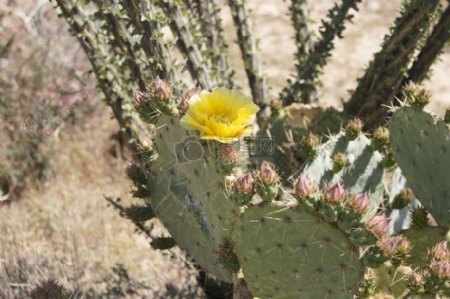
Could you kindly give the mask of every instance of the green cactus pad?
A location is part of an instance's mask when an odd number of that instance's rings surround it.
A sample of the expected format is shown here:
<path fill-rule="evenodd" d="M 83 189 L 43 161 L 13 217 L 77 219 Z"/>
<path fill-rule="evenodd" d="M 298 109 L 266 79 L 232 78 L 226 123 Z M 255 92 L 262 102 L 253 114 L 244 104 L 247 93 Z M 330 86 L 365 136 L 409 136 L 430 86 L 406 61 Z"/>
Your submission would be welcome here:
<path fill-rule="evenodd" d="M 335 227 L 306 212 L 293 208 L 271 205 L 253 207 L 247 210 L 235 225 L 233 238 L 235 251 L 237 255 L 247 284 L 254 297 L 266 298 L 351 298 L 356 292 L 363 276 L 363 266 L 358 256 L 358 252 L 352 246 L 344 233 Z"/>
<path fill-rule="evenodd" d="M 448 226 L 450 223 L 450 182 L 448 174 L 450 167 L 450 133 L 448 127 L 429 113 L 418 110 L 412 107 L 401 107 L 394 113 L 390 123 L 390 131 L 395 157 L 409 185 L 419 200 L 431 213 L 439 225 Z"/>
<path fill-rule="evenodd" d="M 180 126 L 178 118 L 161 115 L 158 120 L 156 127 L 155 147 L 158 153 L 158 157 L 150 169 L 153 175 L 150 188 L 151 192 L 151 204 L 156 214 L 165 225 L 176 242 L 190 254 L 198 264 L 211 274 L 222 280 L 230 281 L 230 275 L 220 264 L 218 254 L 221 245 L 230 233 L 231 225 L 239 211 L 237 204 L 226 197 L 224 186 L 226 176 L 218 171 L 216 165 L 208 152 L 208 147 L 192 133 Z"/>
<path fill-rule="evenodd" d="M 370 140 L 362 134 L 352 141 L 348 140 L 345 134 L 341 134 L 331 137 L 326 143 L 322 145 L 316 158 L 307 162 L 303 168 L 302 175 L 307 177 L 321 188 L 330 182 L 341 182 L 349 193 L 355 194 L 363 192 L 367 192 L 371 203 L 367 217 L 373 216 L 381 203 L 383 199 L 384 182 L 385 172 L 382 163 L 383 156 L 378 152 L 371 149 Z M 333 172 L 333 157 L 338 153 L 342 153 L 346 156 L 348 161 L 346 165 L 337 173 Z"/>

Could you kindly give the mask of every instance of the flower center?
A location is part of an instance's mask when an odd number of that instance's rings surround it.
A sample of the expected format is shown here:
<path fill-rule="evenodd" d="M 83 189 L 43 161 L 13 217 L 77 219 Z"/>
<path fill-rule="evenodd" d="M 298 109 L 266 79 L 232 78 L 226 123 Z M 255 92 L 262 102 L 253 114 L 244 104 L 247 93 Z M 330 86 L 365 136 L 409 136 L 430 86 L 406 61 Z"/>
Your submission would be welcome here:
<path fill-rule="evenodd" d="M 229 116 L 225 115 L 211 115 L 210 118 L 216 122 L 221 123 L 228 125 L 232 122 Z"/>

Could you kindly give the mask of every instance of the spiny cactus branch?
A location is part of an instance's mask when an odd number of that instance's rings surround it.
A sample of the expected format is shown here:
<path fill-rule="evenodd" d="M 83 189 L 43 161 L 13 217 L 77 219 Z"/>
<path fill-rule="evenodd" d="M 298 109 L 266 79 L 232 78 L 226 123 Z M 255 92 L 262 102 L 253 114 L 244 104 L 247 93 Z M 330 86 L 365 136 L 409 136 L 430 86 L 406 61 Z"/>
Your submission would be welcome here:
<path fill-rule="evenodd" d="M 108 30 L 111 32 L 112 36 L 111 41 L 113 44 L 115 49 L 120 50 L 124 55 L 134 78 L 136 78 L 138 85 L 141 90 L 145 90 L 145 80 L 143 76 L 135 54 L 132 48 L 132 45 L 129 39 L 128 33 L 126 31 L 122 23 L 119 23 L 117 18 L 114 14 L 112 5 L 108 4 L 103 0 L 94 0 L 99 9 L 99 13 L 107 25 Z"/>
<path fill-rule="evenodd" d="M 150 68 L 154 79 L 158 75 L 160 78 L 169 80 L 173 82 L 177 81 L 176 75 L 172 66 L 173 62 L 166 43 L 160 42 L 160 38 L 157 33 L 161 30 L 159 23 L 153 20 L 155 16 L 154 15 L 153 7 L 146 7 L 146 4 L 139 5 L 141 1 L 139 0 L 132 0 L 128 1 L 124 1 L 123 4 L 131 21 L 137 32 L 142 36 L 140 40 L 141 45 L 146 55 L 147 59 L 155 61 L 154 66 Z"/>
<path fill-rule="evenodd" d="M 237 33 L 239 46 L 241 51 L 245 69 L 248 79 L 254 101 L 261 107 L 265 106 L 268 97 L 268 93 L 265 80 L 262 73 L 261 63 L 258 58 L 257 53 L 256 41 L 253 32 L 248 9 L 243 0 L 227 0 L 230 7 Z"/>
<path fill-rule="evenodd" d="M 300 48 L 297 56 L 298 60 L 297 71 L 297 77 L 294 82 L 289 82 L 289 86 L 284 89 L 281 96 L 285 105 L 300 101 L 307 103 L 314 101 L 317 95 L 317 88 L 320 84 L 319 76 L 328 59 L 331 55 L 331 51 L 334 47 L 334 38 L 342 38 L 342 34 L 345 28 L 345 21 L 350 21 L 353 17 L 349 12 L 351 8 L 357 10 L 357 4 L 362 0 L 343 0 L 341 4 L 335 4 L 332 9 L 328 12 L 328 21 L 322 21 L 322 27 L 320 31 L 321 38 L 315 42 L 310 52 L 306 57 L 302 57 Z M 303 35 L 307 33 L 306 23 L 303 25 L 293 18 L 301 17 L 300 13 L 304 13 L 305 1 L 294 0 L 292 6 L 291 10 L 295 29 L 297 33 L 296 37 L 298 46 L 302 46 L 298 39 L 299 37 L 303 40 L 306 37 L 300 37 L 300 28 L 304 31 Z M 301 43 L 308 42 L 306 40 Z"/>
<path fill-rule="evenodd" d="M 76 6 L 72 6 L 65 0 L 55 0 L 63 15 L 68 22 L 73 32 L 78 39 L 90 62 L 100 87 L 106 98 L 106 100 L 112 109 L 115 117 L 121 126 L 125 125 L 122 115 L 122 110 L 121 103 L 123 102 L 123 98 L 112 92 L 111 82 L 101 75 L 102 69 L 101 60 L 97 58 L 101 52 L 98 46 L 99 44 L 97 38 L 96 38 L 94 29 L 86 22 L 87 19 Z"/>
<path fill-rule="evenodd" d="M 210 50 L 211 62 L 211 68 L 213 73 L 217 73 L 217 75 L 220 79 L 219 85 L 223 85 L 229 88 L 235 88 L 234 73 L 229 64 L 226 51 L 228 47 L 223 35 L 223 28 L 220 13 L 219 5 L 216 0 L 195 0 L 196 6 L 201 24 L 202 34 L 206 37 L 208 49 Z"/>
<path fill-rule="evenodd" d="M 180 11 L 180 4 L 173 0 L 166 1 L 158 1 L 158 4 L 162 9 L 167 17 L 170 18 L 170 28 L 177 37 L 177 44 L 180 50 L 187 58 L 188 69 L 192 77 L 197 80 L 202 87 L 208 89 L 212 87 L 212 82 L 207 70 L 205 62 L 198 47 L 195 42 L 188 24 L 185 18 Z"/>
<path fill-rule="evenodd" d="M 307 58 L 311 53 L 313 51 L 314 45 L 312 37 L 312 33 L 309 29 L 307 24 L 309 15 L 308 6 L 308 2 L 304 0 L 292 0 L 290 9 L 291 11 L 291 18 L 295 31 L 295 39 L 297 47 L 297 51 L 296 56 L 298 62 L 297 68 L 301 68 L 301 65 L 305 64 Z M 310 93 L 308 99 L 308 93 L 302 93 L 302 102 L 316 102 L 317 98 L 317 91 L 315 90 Z M 314 84 L 311 81 L 310 84 Z M 300 72 L 300 69 L 297 70 Z"/>
<path fill-rule="evenodd" d="M 442 51 L 444 47 L 450 39 L 450 4 L 443 13 L 439 21 L 435 26 L 431 34 L 428 38 L 425 44 L 417 58 L 414 62 L 409 72 L 409 76 L 408 80 L 419 83 L 425 79 L 433 63 L 437 58 Z"/>
<path fill-rule="evenodd" d="M 359 81 L 359 83 L 349 102 L 345 104 L 345 111 L 350 115 L 357 116 L 362 119 L 368 128 L 374 128 L 383 122 L 387 115 L 387 109 L 386 105 L 392 105 L 395 97 L 399 92 L 404 78 L 404 73 L 419 40 L 428 27 L 432 15 L 436 10 L 440 0 L 413 0 L 406 5 L 400 17 L 396 19 L 394 27 L 390 36 L 386 37 L 382 50 L 378 53 L 370 64 L 364 75 Z"/>

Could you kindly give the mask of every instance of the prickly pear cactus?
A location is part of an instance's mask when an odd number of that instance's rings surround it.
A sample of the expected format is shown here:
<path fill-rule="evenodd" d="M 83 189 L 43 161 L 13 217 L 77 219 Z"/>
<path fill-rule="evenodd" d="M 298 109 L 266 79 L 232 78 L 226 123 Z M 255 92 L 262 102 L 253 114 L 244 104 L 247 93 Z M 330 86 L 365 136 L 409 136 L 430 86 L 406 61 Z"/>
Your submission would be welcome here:
<path fill-rule="evenodd" d="M 390 124 L 390 130 L 395 157 L 399 166 L 418 199 L 431 213 L 439 225 L 449 226 L 450 222 L 450 186 L 448 174 L 450 167 L 450 132 L 448 126 L 434 116 L 415 107 L 401 107 L 394 112 Z"/>
<path fill-rule="evenodd" d="M 235 250 L 250 290 L 254 296 L 261 298 L 351 298 L 356 292 L 364 273 L 364 268 L 359 256 L 358 249 L 351 244 L 345 234 L 336 227 L 298 208 L 272 204 L 264 206 L 253 207 L 247 210 L 237 222 L 233 238 Z"/>
<path fill-rule="evenodd" d="M 179 118 L 161 115 L 156 124 L 155 146 L 159 156 L 151 168 L 153 176 L 150 183 L 151 194 L 150 198 L 151 204 L 156 214 L 165 225 L 180 247 L 186 249 L 197 263 L 211 274 L 224 281 L 230 281 L 231 277 L 229 272 L 220 264 L 218 252 L 226 237 L 230 232 L 231 221 L 238 210 L 234 202 L 226 199 L 224 193 L 225 175 L 220 173 L 208 150 L 208 146 L 193 133 L 179 126 Z"/>
<path fill-rule="evenodd" d="M 371 149 L 370 140 L 362 134 L 358 134 L 354 139 L 348 137 L 346 133 L 342 133 L 332 137 L 318 149 L 314 158 L 306 162 L 301 174 L 305 176 L 321 187 L 321 188 L 330 183 L 341 182 L 350 193 L 360 193 L 367 192 L 370 200 L 370 208 L 367 215 L 370 216 L 374 215 L 383 199 L 384 180 L 385 174 L 382 162 L 383 158 L 380 153 Z"/>

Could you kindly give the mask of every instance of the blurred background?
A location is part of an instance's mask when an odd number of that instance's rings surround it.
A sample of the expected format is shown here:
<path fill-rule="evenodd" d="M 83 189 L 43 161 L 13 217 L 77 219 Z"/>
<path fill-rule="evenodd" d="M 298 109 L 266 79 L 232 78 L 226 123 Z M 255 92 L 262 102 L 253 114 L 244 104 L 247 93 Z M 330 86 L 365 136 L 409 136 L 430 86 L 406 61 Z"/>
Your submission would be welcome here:
<path fill-rule="evenodd" d="M 23 298 L 41 281 L 52 277 L 69 290 L 77 290 L 80 297 L 179 298 L 202 298 L 195 278 L 197 271 L 184 262 L 181 253 L 176 250 L 162 253 L 151 248 L 146 237 L 136 232 L 133 224 L 120 217 L 112 207 L 107 207 L 106 196 L 130 202 L 130 183 L 124 174 L 127 163 L 116 137 L 118 127 L 95 84 L 88 61 L 75 38 L 71 36 L 64 20 L 59 19 L 47 0 L 0 0 L 0 298 Z M 362 2 L 352 24 L 347 26 L 343 40 L 338 40 L 332 58 L 324 70 L 321 102 L 339 107 L 348 96 L 348 90 L 356 87 L 356 78 L 360 76 L 375 52 L 379 50 L 384 36 L 398 13 L 401 0 L 371 0 Z M 293 56 L 295 49 L 288 11 L 288 2 L 280 0 L 249 0 L 265 71 L 274 96 L 280 91 L 289 75 L 294 73 Z M 433 98 L 429 108 L 441 116 L 450 102 L 450 46 L 433 68 L 433 74 L 425 84 L 432 92 Z M 335 1 L 330 0 L 311 1 L 311 20 L 320 20 Z M 230 42 L 230 53 L 239 79 L 245 80 L 238 46 Z M 230 41 L 236 40 L 229 11 L 223 10 L 225 29 Z M 311 27 L 317 30 L 321 23 L 311 21 Z"/>

